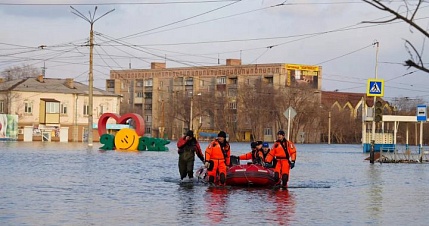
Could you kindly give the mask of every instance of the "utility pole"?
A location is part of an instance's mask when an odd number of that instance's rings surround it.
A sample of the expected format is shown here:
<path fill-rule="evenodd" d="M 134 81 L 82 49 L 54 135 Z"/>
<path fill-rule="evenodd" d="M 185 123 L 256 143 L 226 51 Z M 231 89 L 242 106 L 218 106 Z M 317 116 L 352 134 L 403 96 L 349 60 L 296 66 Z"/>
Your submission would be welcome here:
<path fill-rule="evenodd" d="M 97 18 L 95 18 L 95 16 L 97 9 L 97 5 L 93 13 L 89 12 L 89 18 L 85 16 L 80 12 L 71 6 L 70 6 L 72 10 L 72 13 L 90 23 L 90 36 L 89 45 L 90 49 L 89 70 L 89 94 L 88 125 L 88 146 L 93 146 L 93 45 L 94 47 L 93 40 L 93 26 L 96 21 L 113 11 L 115 10 L 113 9 L 109 11 Z"/>

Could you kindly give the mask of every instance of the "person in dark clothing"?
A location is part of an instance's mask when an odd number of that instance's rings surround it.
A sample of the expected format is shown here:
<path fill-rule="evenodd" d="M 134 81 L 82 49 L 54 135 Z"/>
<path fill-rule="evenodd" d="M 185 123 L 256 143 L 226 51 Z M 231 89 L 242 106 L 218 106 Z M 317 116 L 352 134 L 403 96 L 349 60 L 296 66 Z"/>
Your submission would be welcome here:
<path fill-rule="evenodd" d="M 191 180 L 193 179 L 193 172 L 195 157 L 195 153 L 204 164 L 204 157 L 201 150 L 199 143 L 194 136 L 193 132 L 194 131 L 190 130 L 186 133 L 186 135 L 180 138 L 177 143 L 179 158 L 178 164 L 181 180 L 185 180 L 184 179 L 187 175 L 190 181 Z"/>

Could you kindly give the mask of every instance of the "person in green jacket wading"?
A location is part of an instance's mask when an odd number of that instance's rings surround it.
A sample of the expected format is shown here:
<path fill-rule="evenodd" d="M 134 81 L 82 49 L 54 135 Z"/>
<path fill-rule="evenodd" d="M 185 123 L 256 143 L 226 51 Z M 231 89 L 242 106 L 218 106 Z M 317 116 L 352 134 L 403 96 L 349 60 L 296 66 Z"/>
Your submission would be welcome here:
<path fill-rule="evenodd" d="M 185 177 L 188 176 L 190 182 L 193 180 L 193 172 L 195 157 L 195 153 L 204 164 L 204 157 L 201 150 L 199 143 L 194 136 L 193 131 L 189 130 L 186 135 L 180 138 L 177 143 L 179 158 L 178 164 L 180 176 L 182 181 L 184 181 Z"/>

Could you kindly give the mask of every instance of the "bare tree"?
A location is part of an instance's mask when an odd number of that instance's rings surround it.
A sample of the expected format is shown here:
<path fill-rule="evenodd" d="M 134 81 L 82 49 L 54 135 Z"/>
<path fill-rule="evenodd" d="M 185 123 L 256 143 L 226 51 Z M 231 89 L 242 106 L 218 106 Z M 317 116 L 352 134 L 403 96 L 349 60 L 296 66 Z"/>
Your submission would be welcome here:
<path fill-rule="evenodd" d="M 299 131 L 306 133 L 308 137 L 312 137 L 317 136 L 311 132 L 317 129 L 316 125 L 318 125 L 321 119 L 320 116 L 321 107 L 319 102 L 315 97 L 314 89 L 312 89 L 309 87 L 303 87 L 295 91 L 298 94 L 293 96 L 293 107 L 296 109 L 297 113 L 296 117 L 293 120 L 292 134 L 291 139 L 294 141 L 298 141 L 301 139 L 298 139 Z"/>
<path fill-rule="evenodd" d="M 25 64 L 21 66 L 15 66 L 4 69 L 1 73 L 1 76 L 5 78 L 8 81 L 16 79 L 19 79 L 32 77 L 36 77 L 41 74 L 40 70 L 30 65 Z"/>
<path fill-rule="evenodd" d="M 420 98 L 415 98 L 417 99 L 406 97 L 397 97 L 399 98 L 394 98 L 392 102 L 390 103 L 389 104 L 393 106 L 394 110 L 394 113 L 400 115 L 416 115 L 416 106 L 420 104 L 424 104 L 424 100 Z"/>
<path fill-rule="evenodd" d="M 212 111 L 213 117 L 214 129 L 219 130 L 223 130 L 229 133 L 231 132 L 229 127 L 228 120 L 232 117 L 230 111 L 228 111 L 229 105 L 228 100 L 226 97 L 226 93 L 225 89 L 224 91 L 218 89 L 216 93 L 212 99 Z"/>
<path fill-rule="evenodd" d="M 23 118 L 23 111 L 24 105 L 22 101 L 20 101 L 21 97 L 19 93 L 8 90 L 5 90 L 0 84 L 0 100 L 2 100 L 4 105 L 4 113 L 9 114 L 17 114 L 19 119 Z M 15 103 L 15 106 L 13 110 L 12 108 L 12 104 Z"/>
<path fill-rule="evenodd" d="M 421 8 L 423 3 L 428 1 L 423 0 L 419 0 L 417 3 L 405 0 L 403 1 L 403 5 L 397 10 L 395 10 L 390 7 L 382 1 L 378 0 L 362 0 L 380 10 L 390 13 L 393 17 L 387 20 L 381 21 L 364 21 L 364 23 L 372 23 L 383 24 L 393 22 L 391 21 L 401 20 L 409 24 L 413 28 L 417 30 L 427 38 L 429 38 L 429 32 L 419 25 L 416 21 L 417 20 L 416 16 Z M 405 66 L 412 67 L 428 73 L 429 73 L 429 69 L 425 66 L 422 58 L 424 50 L 424 41 L 422 47 L 420 51 L 409 41 L 405 39 L 405 44 L 408 52 L 411 58 L 405 61 Z M 404 7 L 406 11 L 399 11 L 403 9 Z"/>
<path fill-rule="evenodd" d="M 269 126 L 274 122 L 273 118 L 271 114 L 274 104 L 273 92 L 275 92 L 270 85 L 264 82 L 260 79 L 255 79 L 257 80 L 253 80 L 251 84 L 242 84 L 242 88 L 241 88 L 237 98 L 239 102 L 240 115 L 241 117 L 240 124 L 242 129 L 251 131 L 253 141 L 254 140 L 263 140 L 264 136 L 263 132 L 265 127 Z"/>
<path fill-rule="evenodd" d="M 168 99 L 164 102 L 165 110 L 165 121 L 168 124 L 167 129 L 169 130 L 168 133 L 174 136 L 181 136 L 185 127 L 188 128 L 190 124 L 189 115 L 190 117 L 190 96 L 186 95 L 186 91 L 174 91 L 169 94 Z"/>

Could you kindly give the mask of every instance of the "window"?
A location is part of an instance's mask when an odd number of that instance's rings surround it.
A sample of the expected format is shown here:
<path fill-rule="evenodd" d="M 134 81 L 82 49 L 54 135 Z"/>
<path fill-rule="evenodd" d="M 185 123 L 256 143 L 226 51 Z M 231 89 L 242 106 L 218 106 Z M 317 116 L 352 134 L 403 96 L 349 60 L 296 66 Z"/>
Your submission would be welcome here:
<path fill-rule="evenodd" d="M 152 99 L 152 92 L 145 92 L 144 94 L 144 98 L 147 99 Z"/>
<path fill-rule="evenodd" d="M 199 83 L 202 88 L 204 85 L 204 80 L 200 80 L 200 81 Z"/>
<path fill-rule="evenodd" d="M 237 114 L 233 114 L 233 115 L 228 116 L 228 122 L 237 122 L 238 121 Z"/>
<path fill-rule="evenodd" d="M 226 84 L 226 77 L 218 77 L 217 80 L 217 84 Z"/>
<path fill-rule="evenodd" d="M 0 100 L 0 113 L 5 113 L 4 102 L 4 100 Z"/>
<path fill-rule="evenodd" d="M 237 103 L 235 102 L 230 102 L 229 104 L 229 108 L 232 109 L 237 109 Z"/>
<path fill-rule="evenodd" d="M 32 112 L 32 103 L 30 102 L 25 102 L 24 105 L 24 113 L 31 114 Z"/>
<path fill-rule="evenodd" d="M 237 95 L 237 89 L 235 88 L 232 88 L 228 89 L 228 96 L 231 97 L 236 97 Z"/>
<path fill-rule="evenodd" d="M 152 123 L 152 116 L 150 115 L 146 115 L 146 118 L 145 122 L 148 123 Z"/>
<path fill-rule="evenodd" d="M 142 87 L 143 85 L 143 80 L 137 80 L 136 83 L 136 87 Z"/>
<path fill-rule="evenodd" d="M 264 128 L 264 135 L 267 136 L 271 136 L 272 134 L 272 129 L 270 128 Z"/>
<path fill-rule="evenodd" d="M 151 79 L 147 79 L 149 80 L 145 80 L 144 83 L 145 87 L 152 87 L 153 85 L 153 80 Z"/>
<path fill-rule="evenodd" d="M 113 80 L 107 80 L 107 86 L 106 84 L 107 88 L 115 88 L 115 81 Z"/>
<path fill-rule="evenodd" d="M 145 110 L 152 110 L 152 104 L 145 104 L 144 107 Z"/>
<path fill-rule="evenodd" d="M 89 114 L 89 105 L 88 104 L 84 104 L 83 109 L 83 114 L 84 116 L 88 116 Z"/>
<path fill-rule="evenodd" d="M 67 104 L 65 103 L 61 103 L 60 108 L 60 113 L 64 115 L 67 115 Z"/>
<path fill-rule="evenodd" d="M 46 102 L 46 113 L 53 114 L 58 114 L 60 111 L 59 106 L 59 102 Z"/>
<path fill-rule="evenodd" d="M 143 96 L 143 92 L 137 92 L 136 95 L 138 98 L 142 98 Z"/>
<path fill-rule="evenodd" d="M 145 134 L 151 134 L 151 127 L 146 127 L 145 130 Z"/>
<path fill-rule="evenodd" d="M 185 85 L 190 85 L 188 86 L 193 85 L 193 79 L 191 76 L 189 79 L 188 77 L 185 81 Z"/>

